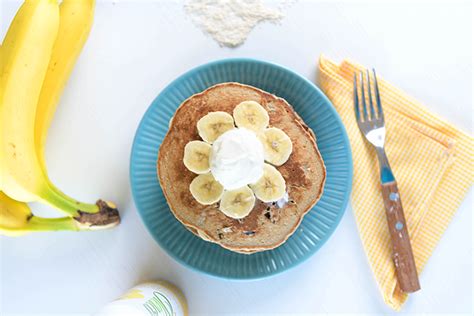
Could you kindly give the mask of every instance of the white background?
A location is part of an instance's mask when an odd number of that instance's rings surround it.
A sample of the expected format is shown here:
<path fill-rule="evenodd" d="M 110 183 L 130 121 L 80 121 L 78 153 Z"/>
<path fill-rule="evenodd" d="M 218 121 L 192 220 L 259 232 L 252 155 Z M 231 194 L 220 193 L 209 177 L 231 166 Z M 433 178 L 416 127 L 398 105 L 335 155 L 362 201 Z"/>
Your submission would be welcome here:
<path fill-rule="evenodd" d="M 180 2 L 165 1 L 100 1 L 97 5 L 93 29 L 63 95 L 50 132 L 47 149 L 47 161 L 51 177 L 64 191 L 81 200 L 92 201 L 100 197 L 115 201 L 120 208 L 123 221 L 119 227 L 109 231 L 77 233 L 45 233 L 16 238 L 1 237 L 1 289 L 0 314 L 29 313 L 57 314 L 92 313 L 137 283 L 155 279 L 167 279 L 178 285 L 186 294 L 192 314 L 359 313 L 392 313 L 384 304 L 368 265 L 357 231 L 352 211 L 349 207 L 335 233 L 318 253 L 297 268 L 269 279 L 250 282 L 236 282 L 209 277 L 189 270 L 171 259 L 152 239 L 139 218 L 131 197 L 128 174 L 131 145 L 139 120 L 156 95 L 171 81 L 192 67 L 217 59 L 228 57 L 251 57 L 280 63 L 312 80 L 316 78 L 317 58 L 322 53 L 338 61 L 347 57 L 376 68 L 380 74 L 462 129 L 472 133 L 472 6 L 471 2 L 397 1 L 342 2 L 338 1 L 299 1 L 287 10 L 287 15 L 280 25 L 263 23 L 251 33 L 246 43 L 237 49 L 222 48 L 196 28 L 185 15 Z M 404 307 L 403 312 L 472 313 L 472 194 L 471 190 L 432 256 L 421 276 L 422 291 L 412 296 Z M 0 37 L 4 34 L 19 5 L 17 1 L 1 0 Z M 33 209 L 45 211 L 42 206 L 35 205 Z"/>

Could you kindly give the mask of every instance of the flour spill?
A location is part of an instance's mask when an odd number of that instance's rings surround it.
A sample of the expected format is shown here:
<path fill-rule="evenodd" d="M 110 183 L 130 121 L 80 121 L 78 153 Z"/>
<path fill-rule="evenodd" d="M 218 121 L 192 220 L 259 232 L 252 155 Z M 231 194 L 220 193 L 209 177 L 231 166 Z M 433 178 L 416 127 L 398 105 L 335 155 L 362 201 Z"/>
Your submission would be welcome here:
<path fill-rule="evenodd" d="M 185 11 L 190 17 L 193 23 L 205 33 L 209 34 L 212 38 L 218 42 L 220 46 L 235 47 L 240 45 L 245 42 L 249 34 L 256 25 L 262 22 L 278 23 L 284 16 L 283 11 L 296 1 L 292 0 L 279 0 L 271 1 L 272 5 L 267 5 L 261 0 L 187 0 L 184 6 Z"/>

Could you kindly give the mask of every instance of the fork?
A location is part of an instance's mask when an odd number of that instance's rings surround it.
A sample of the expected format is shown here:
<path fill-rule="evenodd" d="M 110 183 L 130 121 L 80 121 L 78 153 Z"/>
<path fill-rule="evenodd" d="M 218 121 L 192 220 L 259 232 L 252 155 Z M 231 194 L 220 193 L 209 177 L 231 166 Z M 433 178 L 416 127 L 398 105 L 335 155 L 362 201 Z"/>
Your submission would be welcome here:
<path fill-rule="evenodd" d="M 359 129 L 366 139 L 375 149 L 379 162 L 382 193 L 391 240 L 392 246 L 392 257 L 395 267 L 398 281 L 400 288 L 403 292 L 410 293 L 419 290 L 420 286 L 414 258 L 407 228 L 399 192 L 395 178 L 392 171 L 384 148 L 386 132 L 384 117 L 375 70 L 373 68 L 373 77 L 375 94 L 373 97 L 369 71 L 366 70 L 368 102 L 366 100 L 364 81 L 364 75 L 362 71 L 360 73 L 360 91 L 361 97 L 359 101 L 357 73 L 354 73 L 354 105 L 356 118 Z M 376 108 L 373 106 L 376 102 Z"/>

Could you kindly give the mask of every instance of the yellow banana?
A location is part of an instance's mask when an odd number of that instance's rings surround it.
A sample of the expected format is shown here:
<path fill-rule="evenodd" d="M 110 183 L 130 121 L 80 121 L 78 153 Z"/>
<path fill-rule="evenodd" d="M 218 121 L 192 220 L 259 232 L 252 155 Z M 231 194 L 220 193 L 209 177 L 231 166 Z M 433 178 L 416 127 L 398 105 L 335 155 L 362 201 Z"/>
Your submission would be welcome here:
<path fill-rule="evenodd" d="M 83 227 L 71 217 L 53 218 L 45 218 L 34 216 L 26 203 L 15 201 L 0 191 L 0 235 L 13 236 L 20 236 L 28 233 L 42 231 L 56 231 L 65 230 L 76 231 L 82 229 L 89 229 L 89 227 Z"/>
<path fill-rule="evenodd" d="M 63 0 L 59 7 L 60 16 L 58 33 L 53 48 L 48 67 L 43 83 L 36 111 L 35 128 L 35 144 L 37 156 L 44 174 L 47 176 L 47 168 L 44 155 L 44 150 L 46 143 L 46 139 L 49 128 L 62 92 L 75 63 L 90 32 L 93 20 L 95 0 Z M 78 208 L 87 212 L 97 212 L 97 205 L 78 202 L 63 193 L 48 179 L 51 190 L 55 191 L 65 199 L 74 204 Z"/>
<path fill-rule="evenodd" d="M 2 192 L 0 190 L 0 233 L 10 235 L 22 235 L 17 230 L 22 228 L 27 223 L 29 219 L 32 215 L 30 210 L 26 203 L 18 202 L 10 198 Z"/>
<path fill-rule="evenodd" d="M 119 218 L 116 207 L 99 200 L 96 205 L 79 203 L 63 194 L 52 185 L 47 176 L 46 171 L 38 158 L 35 143 L 35 127 L 36 111 L 42 85 L 48 66 L 59 27 L 59 9 L 56 0 L 26 0 L 15 17 L 12 25 L 13 29 L 8 31 L 2 46 L 2 70 L 0 77 L 0 187 L 9 197 L 21 202 L 39 201 L 50 205 L 61 210 L 70 215 L 84 225 L 98 225 L 102 227 L 118 224 Z"/>
<path fill-rule="evenodd" d="M 90 31 L 93 21 L 95 0 L 63 0 L 59 7 L 60 13 L 60 18 L 58 34 L 53 49 L 39 99 L 36 116 L 35 127 L 35 142 L 38 158 L 44 169 L 45 169 L 44 149 L 46 142 L 47 133 L 56 109 L 61 94 Z"/>
<path fill-rule="evenodd" d="M 3 70 L 0 83 L 1 98 L 0 103 L 0 163 L 2 175 L 2 190 L 15 200 L 27 202 L 36 200 L 35 192 L 40 191 L 46 185 L 37 161 L 34 145 L 34 126 L 36 106 L 54 41 L 56 37 L 59 24 L 59 12 L 57 3 L 53 1 L 25 1 L 11 25 L 19 29 L 7 33 L 2 48 Z"/>
<path fill-rule="evenodd" d="M 21 25 L 26 18 L 31 15 L 34 6 L 24 4 L 21 10 L 18 11 L 8 30 L 3 42 L 2 46 L 5 51 L 0 59 L 0 77 L 3 72 L 3 66 L 4 64 L 3 59 L 6 55 L 11 53 L 11 50 L 15 47 L 17 42 L 14 40 L 20 35 L 22 30 L 25 29 Z"/>

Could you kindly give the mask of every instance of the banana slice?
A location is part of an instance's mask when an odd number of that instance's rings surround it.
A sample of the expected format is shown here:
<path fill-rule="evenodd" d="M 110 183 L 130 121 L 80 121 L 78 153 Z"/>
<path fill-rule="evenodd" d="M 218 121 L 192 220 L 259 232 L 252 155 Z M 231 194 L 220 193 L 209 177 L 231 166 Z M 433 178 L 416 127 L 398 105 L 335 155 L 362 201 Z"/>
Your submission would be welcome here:
<path fill-rule="evenodd" d="M 219 112 L 211 112 L 207 114 L 203 117 L 197 122 L 197 126 L 198 132 L 201 138 L 205 141 L 212 144 L 219 136 L 229 130 L 235 128 L 234 124 L 234 120 L 232 116 L 225 112 L 217 111 Z"/>
<path fill-rule="evenodd" d="M 255 183 L 250 186 L 257 198 L 264 202 L 273 202 L 278 200 L 282 198 L 286 191 L 286 186 L 285 181 L 283 177 L 279 171 L 274 167 L 268 164 L 264 164 L 263 176 Z"/>
<path fill-rule="evenodd" d="M 280 129 L 273 127 L 266 129 L 259 136 L 260 140 L 264 146 L 264 156 L 266 161 L 274 165 L 279 166 L 285 163 L 288 159 L 292 151 L 292 144 L 291 140 L 287 134 Z"/>
<path fill-rule="evenodd" d="M 246 128 L 253 131 L 258 132 L 262 130 L 268 126 L 269 122 L 269 116 L 266 110 L 258 103 L 254 101 L 244 101 L 239 104 L 234 108 L 233 115 L 237 126 L 240 127 Z"/>
<path fill-rule="evenodd" d="M 212 148 L 209 144 L 202 141 L 192 141 L 187 143 L 184 149 L 184 155 L 183 162 L 186 167 L 192 172 L 198 174 L 202 174 L 206 173 L 210 171 L 210 165 L 209 160 Z"/>
<path fill-rule="evenodd" d="M 255 204 L 255 196 L 251 189 L 247 185 L 238 189 L 227 191 L 223 193 L 220 204 L 220 209 L 223 213 L 229 217 L 237 219 L 244 218 L 250 213 L 253 208 Z"/>
<path fill-rule="evenodd" d="M 223 186 L 215 180 L 211 173 L 205 173 L 207 174 L 202 174 L 193 179 L 191 183 L 189 188 L 191 193 L 196 200 L 201 204 L 205 205 L 209 205 L 215 203 L 219 201 L 223 193 Z"/>

